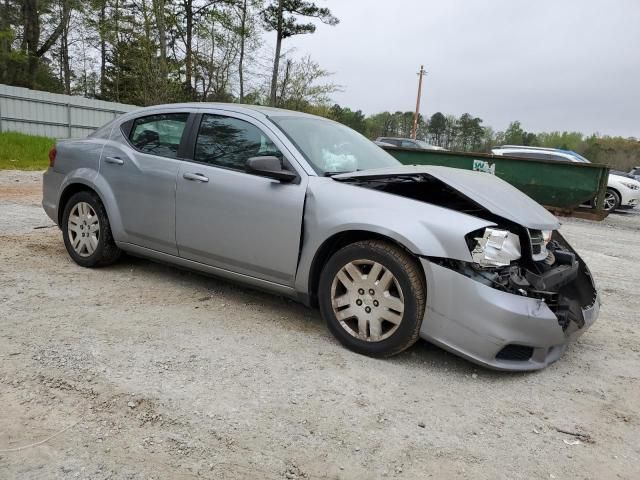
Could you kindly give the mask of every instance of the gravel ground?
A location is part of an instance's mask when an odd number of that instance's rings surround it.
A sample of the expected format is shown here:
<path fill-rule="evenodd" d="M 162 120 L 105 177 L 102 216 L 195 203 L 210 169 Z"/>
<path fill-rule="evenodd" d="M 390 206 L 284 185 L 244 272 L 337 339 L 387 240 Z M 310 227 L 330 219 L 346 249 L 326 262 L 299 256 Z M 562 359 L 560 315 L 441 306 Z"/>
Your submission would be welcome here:
<path fill-rule="evenodd" d="M 97 270 L 82 269 L 71 262 L 64 249 L 60 233 L 40 209 L 40 174 L 0 171 L 0 478 L 179 479 L 202 478 L 246 479 L 344 478 L 593 479 L 640 479 L 640 334 L 637 329 L 640 273 L 640 214 L 614 214 L 602 223 L 565 219 L 562 231 L 587 260 L 599 284 L 604 302 L 599 321 L 557 363 L 538 373 L 510 374 L 486 371 L 422 341 L 407 352 L 389 360 L 370 359 L 345 350 L 328 334 L 317 312 L 284 299 L 129 256 L 115 266 Z"/>

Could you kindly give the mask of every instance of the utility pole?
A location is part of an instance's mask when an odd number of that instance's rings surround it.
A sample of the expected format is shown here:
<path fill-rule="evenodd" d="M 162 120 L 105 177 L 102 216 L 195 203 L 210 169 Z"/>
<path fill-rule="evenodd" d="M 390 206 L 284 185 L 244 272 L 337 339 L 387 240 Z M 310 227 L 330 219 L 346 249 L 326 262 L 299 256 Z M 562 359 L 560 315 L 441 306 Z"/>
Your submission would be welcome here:
<path fill-rule="evenodd" d="M 416 140 L 418 122 L 421 97 L 422 84 L 423 76 L 427 73 L 425 70 L 423 65 L 421 65 L 420 70 L 418 74 L 419 76 L 419 80 L 417 96 L 416 106 L 411 133 L 411 138 Z"/>

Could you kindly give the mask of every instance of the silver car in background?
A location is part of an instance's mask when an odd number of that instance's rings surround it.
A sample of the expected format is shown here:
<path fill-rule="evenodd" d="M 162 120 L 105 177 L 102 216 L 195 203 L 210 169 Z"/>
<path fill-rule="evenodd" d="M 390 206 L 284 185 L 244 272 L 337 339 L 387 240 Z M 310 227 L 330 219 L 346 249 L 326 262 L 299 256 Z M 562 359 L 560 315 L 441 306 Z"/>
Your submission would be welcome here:
<path fill-rule="evenodd" d="M 203 103 L 156 106 L 128 113 L 81 140 L 60 141 L 50 153 L 50 167 L 44 175 L 43 207 L 51 219 L 60 226 L 68 253 L 82 267 L 97 267 L 115 262 L 122 251 L 219 276 L 290 297 L 311 306 L 318 306 L 331 332 L 349 349 L 372 356 L 390 356 L 405 350 L 420 337 L 479 364 L 502 370 L 530 370 L 542 368 L 560 357 L 568 342 L 582 334 L 597 318 L 600 301 L 587 265 L 558 232 L 558 220 L 519 190 L 489 174 L 442 167 L 404 166 L 360 134 L 334 121 L 300 113 L 263 107 Z"/>
<path fill-rule="evenodd" d="M 397 137 L 379 137 L 373 142 L 380 146 L 386 147 L 387 146 L 393 146 L 412 149 L 433 150 L 446 151 L 446 149 L 442 147 L 433 145 L 421 140 L 407 138 Z"/>

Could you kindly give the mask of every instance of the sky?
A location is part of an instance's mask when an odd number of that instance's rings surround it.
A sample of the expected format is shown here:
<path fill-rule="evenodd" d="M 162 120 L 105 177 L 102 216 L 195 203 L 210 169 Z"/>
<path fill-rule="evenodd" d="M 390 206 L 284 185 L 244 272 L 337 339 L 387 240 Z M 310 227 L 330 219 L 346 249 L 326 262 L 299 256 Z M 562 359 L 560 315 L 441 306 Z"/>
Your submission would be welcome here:
<path fill-rule="evenodd" d="M 295 48 L 294 56 L 309 55 L 325 69 L 335 73 L 330 80 L 342 86 L 343 91 L 333 94 L 333 101 L 370 115 L 382 111 L 414 110 L 419 68 L 423 63 L 428 73 L 424 80 L 421 113 L 429 116 L 437 111 L 458 115 L 469 112 L 497 131 L 505 129 L 512 120 L 519 120 L 525 130 L 534 132 L 558 130 L 640 137 L 640 0 L 316 0 L 317 5 L 328 7 L 341 23 L 334 27 L 319 24 L 315 34 L 298 36 L 285 40 L 283 49 Z"/>

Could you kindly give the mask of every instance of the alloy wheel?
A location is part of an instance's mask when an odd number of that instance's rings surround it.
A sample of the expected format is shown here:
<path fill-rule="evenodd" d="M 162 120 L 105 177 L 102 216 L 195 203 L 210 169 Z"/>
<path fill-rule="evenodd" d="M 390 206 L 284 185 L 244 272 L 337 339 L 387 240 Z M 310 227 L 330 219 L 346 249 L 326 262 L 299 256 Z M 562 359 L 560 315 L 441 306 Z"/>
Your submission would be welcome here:
<path fill-rule="evenodd" d="M 99 244 L 100 232 L 100 224 L 99 219 L 94 209 L 89 203 L 83 202 L 78 202 L 72 209 L 69 215 L 67 228 L 70 242 L 75 252 L 82 257 L 89 257 L 94 253 Z"/>
<path fill-rule="evenodd" d="M 608 191 L 607 191 L 605 195 L 604 202 L 604 208 L 606 211 L 610 211 L 615 207 L 617 200 L 615 196 L 612 192 Z"/>
<path fill-rule="evenodd" d="M 341 326 L 351 335 L 361 340 L 369 342 L 378 342 L 390 337 L 398 328 L 403 318 L 404 306 L 404 295 L 398 281 L 391 271 L 379 263 L 371 260 L 362 259 L 350 262 L 343 266 L 334 277 L 331 288 L 331 299 L 333 311 Z"/>

